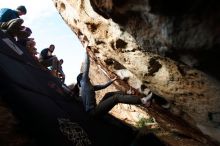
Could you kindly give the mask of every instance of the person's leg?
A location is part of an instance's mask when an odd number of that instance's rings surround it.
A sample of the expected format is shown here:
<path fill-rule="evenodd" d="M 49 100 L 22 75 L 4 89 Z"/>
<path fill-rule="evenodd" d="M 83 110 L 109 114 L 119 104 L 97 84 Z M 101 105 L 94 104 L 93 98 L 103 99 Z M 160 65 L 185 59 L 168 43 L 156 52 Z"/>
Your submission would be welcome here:
<path fill-rule="evenodd" d="M 39 60 L 41 64 L 45 67 L 49 67 L 52 66 L 52 60 L 50 59 L 41 59 L 43 60 Z"/>
<path fill-rule="evenodd" d="M 21 31 L 22 27 L 22 23 L 24 22 L 23 19 L 17 18 L 15 19 L 13 19 L 8 22 L 7 23 L 7 30 L 8 34 L 13 36 L 17 36 L 17 34 Z"/>
<path fill-rule="evenodd" d="M 7 22 L 0 22 L 0 29 L 6 30 L 8 27 L 9 26 Z"/>
<path fill-rule="evenodd" d="M 50 67 L 51 65 L 52 69 L 52 70 L 56 68 L 52 65 L 54 65 L 54 60 L 56 59 L 53 59 L 57 57 L 51 57 L 47 59 L 41 59 L 43 58 L 39 59 L 39 62 L 45 67 Z"/>
<path fill-rule="evenodd" d="M 56 56 L 53 56 L 52 59 L 52 70 L 55 74 L 56 77 L 58 77 L 59 69 L 59 62 Z"/>
<path fill-rule="evenodd" d="M 18 29 L 16 28 L 21 29 L 22 27 L 22 23 L 23 25 L 24 20 L 20 18 L 15 18 L 17 19 L 13 19 L 9 21 L 8 22 L 8 29 Z"/>
<path fill-rule="evenodd" d="M 6 22 L 0 22 L 0 28 L 5 29 L 10 29 L 8 30 L 13 29 L 16 27 L 21 26 L 21 25 L 24 21 L 22 19 L 18 18 L 14 19 L 13 19 Z"/>
<path fill-rule="evenodd" d="M 54 57 L 51 57 L 52 63 L 52 69 L 55 70 L 59 70 L 59 65 L 58 60 L 56 56 L 52 56 Z"/>
<path fill-rule="evenodd" d="M 100 115 L 108 113 L 115 105 L 119 103 L 131 104 L 135 105 L 133 104 L 142 104 L 141 99 L 140 97 L 132 95 L 128 95 L 121 92 L 117 92 L 113 93 L 111 91 L 111 93 L 106 95 L 105 100 L 102 100 L 92 112 L 93 115 Z M 109 96 L 110 95 L 112 96 Z"/>
<path fill-rule="evenodd" d="M 121 94 L 119 93 L 123 94 L 123 92 L 119 91 L 115 91 L 113 92 L 109 92 L 105 94 L 103 98 L 102 98 L 100 102 L 104 101 L 105 100 L 110 97 L 111 97 L 116 94 Z"/>

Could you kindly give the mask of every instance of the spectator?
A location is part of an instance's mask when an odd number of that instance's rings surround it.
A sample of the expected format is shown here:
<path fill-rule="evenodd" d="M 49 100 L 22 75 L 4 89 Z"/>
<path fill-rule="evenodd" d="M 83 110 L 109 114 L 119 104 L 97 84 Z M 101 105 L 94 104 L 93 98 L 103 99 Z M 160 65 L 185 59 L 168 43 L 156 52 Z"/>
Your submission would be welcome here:
<path fill-rule="evenodd" d="M 17 43 L 26 48 L 28 52 L 34 59 L 38 61 L 38 59 L 36 55 L 38 54 L 36 47 L 35 49 L 36 41 L 35 43 L 34 38 L 25 38 L 27 39 L 22 39 L 17 41 Z"/>
<path fill-rule="evenodd" d="M 64 63 L 63 59 L 61 59 L 59 60 L 58 71 L 58 76 L 61 80 L 61 81 L 64 85 L 65 79 L 65 75 L 62 68 L 63 61 Z"/>
<path fill-rule="evenodd" d="M 6 31 L 6 33 L 13 37 L 22 38 L 27 38 L 28 34 L 27 32 L 22 29 L 26 28 L 21 24 L 24 22 L 23 19 L 20 18 L 20 16 L 24 15 L 28 12 L 27 11 L 25 7 L 26 6 L 20 6 L 16 8 L 18 9 L 14 10 L 8 8 L 4 8 L 0 9 L 0 28 Z"/>
<path fill-rule="evenodd" d="M 60 68 L 59 60 L 57 59 L 56 55 L 53 55 L 53 53 L 55 49 L 55 45 L 52 44 L 48 47 L 50 48 L 46 48 L 41 51 L 39 57 L 39 62 L 45 67 L 51 67 L 52 74 L 57 77 L 58 77 L 58 71 Z"/>
<path fill-rule="evenodd" d="M 22 27 L 24 28 L 19 31 L 21 32 L 17 34 L 17 40 L 20 40 L 28 38 L 30 35 L 31 37 L 32 31 L 29 27 Z M 20 34 L 21 34 L 21 35 L 20 36 Z"/>
<path fill-rule="evenodd" d="M 20 16 L 25 15 L 27 12 L 26 8 L 24 7 L 26 6 L 18 6 L 16 10 L 14 10 L 7 8 L 1 8 L 0 11 L 0 22 L 7 22 L 13 19 L 20 18 Z"/>

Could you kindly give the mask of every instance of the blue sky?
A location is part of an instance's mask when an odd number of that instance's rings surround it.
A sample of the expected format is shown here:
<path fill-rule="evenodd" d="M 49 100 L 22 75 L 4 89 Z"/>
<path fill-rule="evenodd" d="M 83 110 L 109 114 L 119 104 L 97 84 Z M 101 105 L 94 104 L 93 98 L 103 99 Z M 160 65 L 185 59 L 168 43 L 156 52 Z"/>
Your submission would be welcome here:
<path fill-rule="evenodd" d="M 1 8 L 7 8 L 16 9 L 17 6 L 21 5 L 25 5 L 27 9 L 27 14 L 20 17 L 24 19 L 24 25 L 30 27 L 33 32 L 31 36 L 35 39 L 38 52 L 47 47 L 51 44 L 54 44 L 56 48 L 55 49 L 54 54 L 60 59 L 64 59 L 63 69 L 66 75 L 66 79 L 65 83 L 68 85 L 71 83 L 76 82 L 76 77 L 80 71 L 81 64 L 83 60 L 84 56 L 85 49 L 82 48 L 82 45 L 76 36 L 63 20 L 56 9 L 52 1 L 53 0 L 0 0 Z"/>

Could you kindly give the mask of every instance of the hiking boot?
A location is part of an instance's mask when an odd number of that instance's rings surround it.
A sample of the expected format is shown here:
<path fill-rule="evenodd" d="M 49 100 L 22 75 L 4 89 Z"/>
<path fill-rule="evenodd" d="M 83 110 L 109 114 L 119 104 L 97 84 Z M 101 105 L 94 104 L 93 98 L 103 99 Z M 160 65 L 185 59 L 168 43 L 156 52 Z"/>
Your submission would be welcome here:
<path fill-rule="evenodd" d="M 9 25 L 8 26 L 8 22 L 0 22 L 0 29 L 2 30 L 6 30 L 7 29 Z"/>
<path fill-rule="evenodd" d="M 25 21 L 23 19 L 17 18 L 15 19 L 13 19 L 8 22 L 8 28 L 6 29 L 11 30 L 16 30 L 14 29 L 19 30 L 20 30 L 24 28 L 24 26 L 22 26 L 22 23 Z"/>
<path fill-rule="evenodd" d="M 141 100 L 142 104 L 146 107 L 149 107 L 151 105 L 151 101 L 153 94 L 151 91 L 150 94 L 149 94 L 145 97 L 141 98 Z"/>
<path fill-rule="evenodd" d="M 11 35 L 12 36 L 17 36 L 18 32 L 19 32 L 23 29 L 22 28 L 21 24 L 24 22 L 23 19 L 17 18 L 18 19 L 13 19 L 8 22 L 7 23 L 8 27 L 7 28 L 7 33 Z"/>

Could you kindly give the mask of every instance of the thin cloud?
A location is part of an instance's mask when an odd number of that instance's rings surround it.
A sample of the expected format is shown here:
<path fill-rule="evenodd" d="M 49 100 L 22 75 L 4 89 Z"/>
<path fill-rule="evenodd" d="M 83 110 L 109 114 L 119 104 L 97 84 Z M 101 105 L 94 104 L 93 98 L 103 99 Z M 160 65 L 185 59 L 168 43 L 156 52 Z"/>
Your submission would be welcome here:
<path fill-rule="evenodd" d="M 17 6 L 22 5 L 26 6 L 27 10 L 27 15 L 21 16 L 24 20 L 24 26 L 30 27 L 33 33 L 32 33 L 31 37 L 35 38 L 36 43 L 37 42 L 36 46 L 39 52 L 44 48 L 49 46 L 52 42 L 56 47 L 55 53 L 59 58 L 63 58 L 64 60 L 63 68 L 66 75 L 66 81 L 65 81 L 67 85 L 75 82 L 76 77 L 80 71 L 81 64 L 84 59 L 84 49 L 82 49 L 82 45 L 77 38 L 70 28 L 68 28 L 56 9 L 52 1 L 53 0 L 0 0 L 0 8 L 7 8 L 16 9 Z"/>

